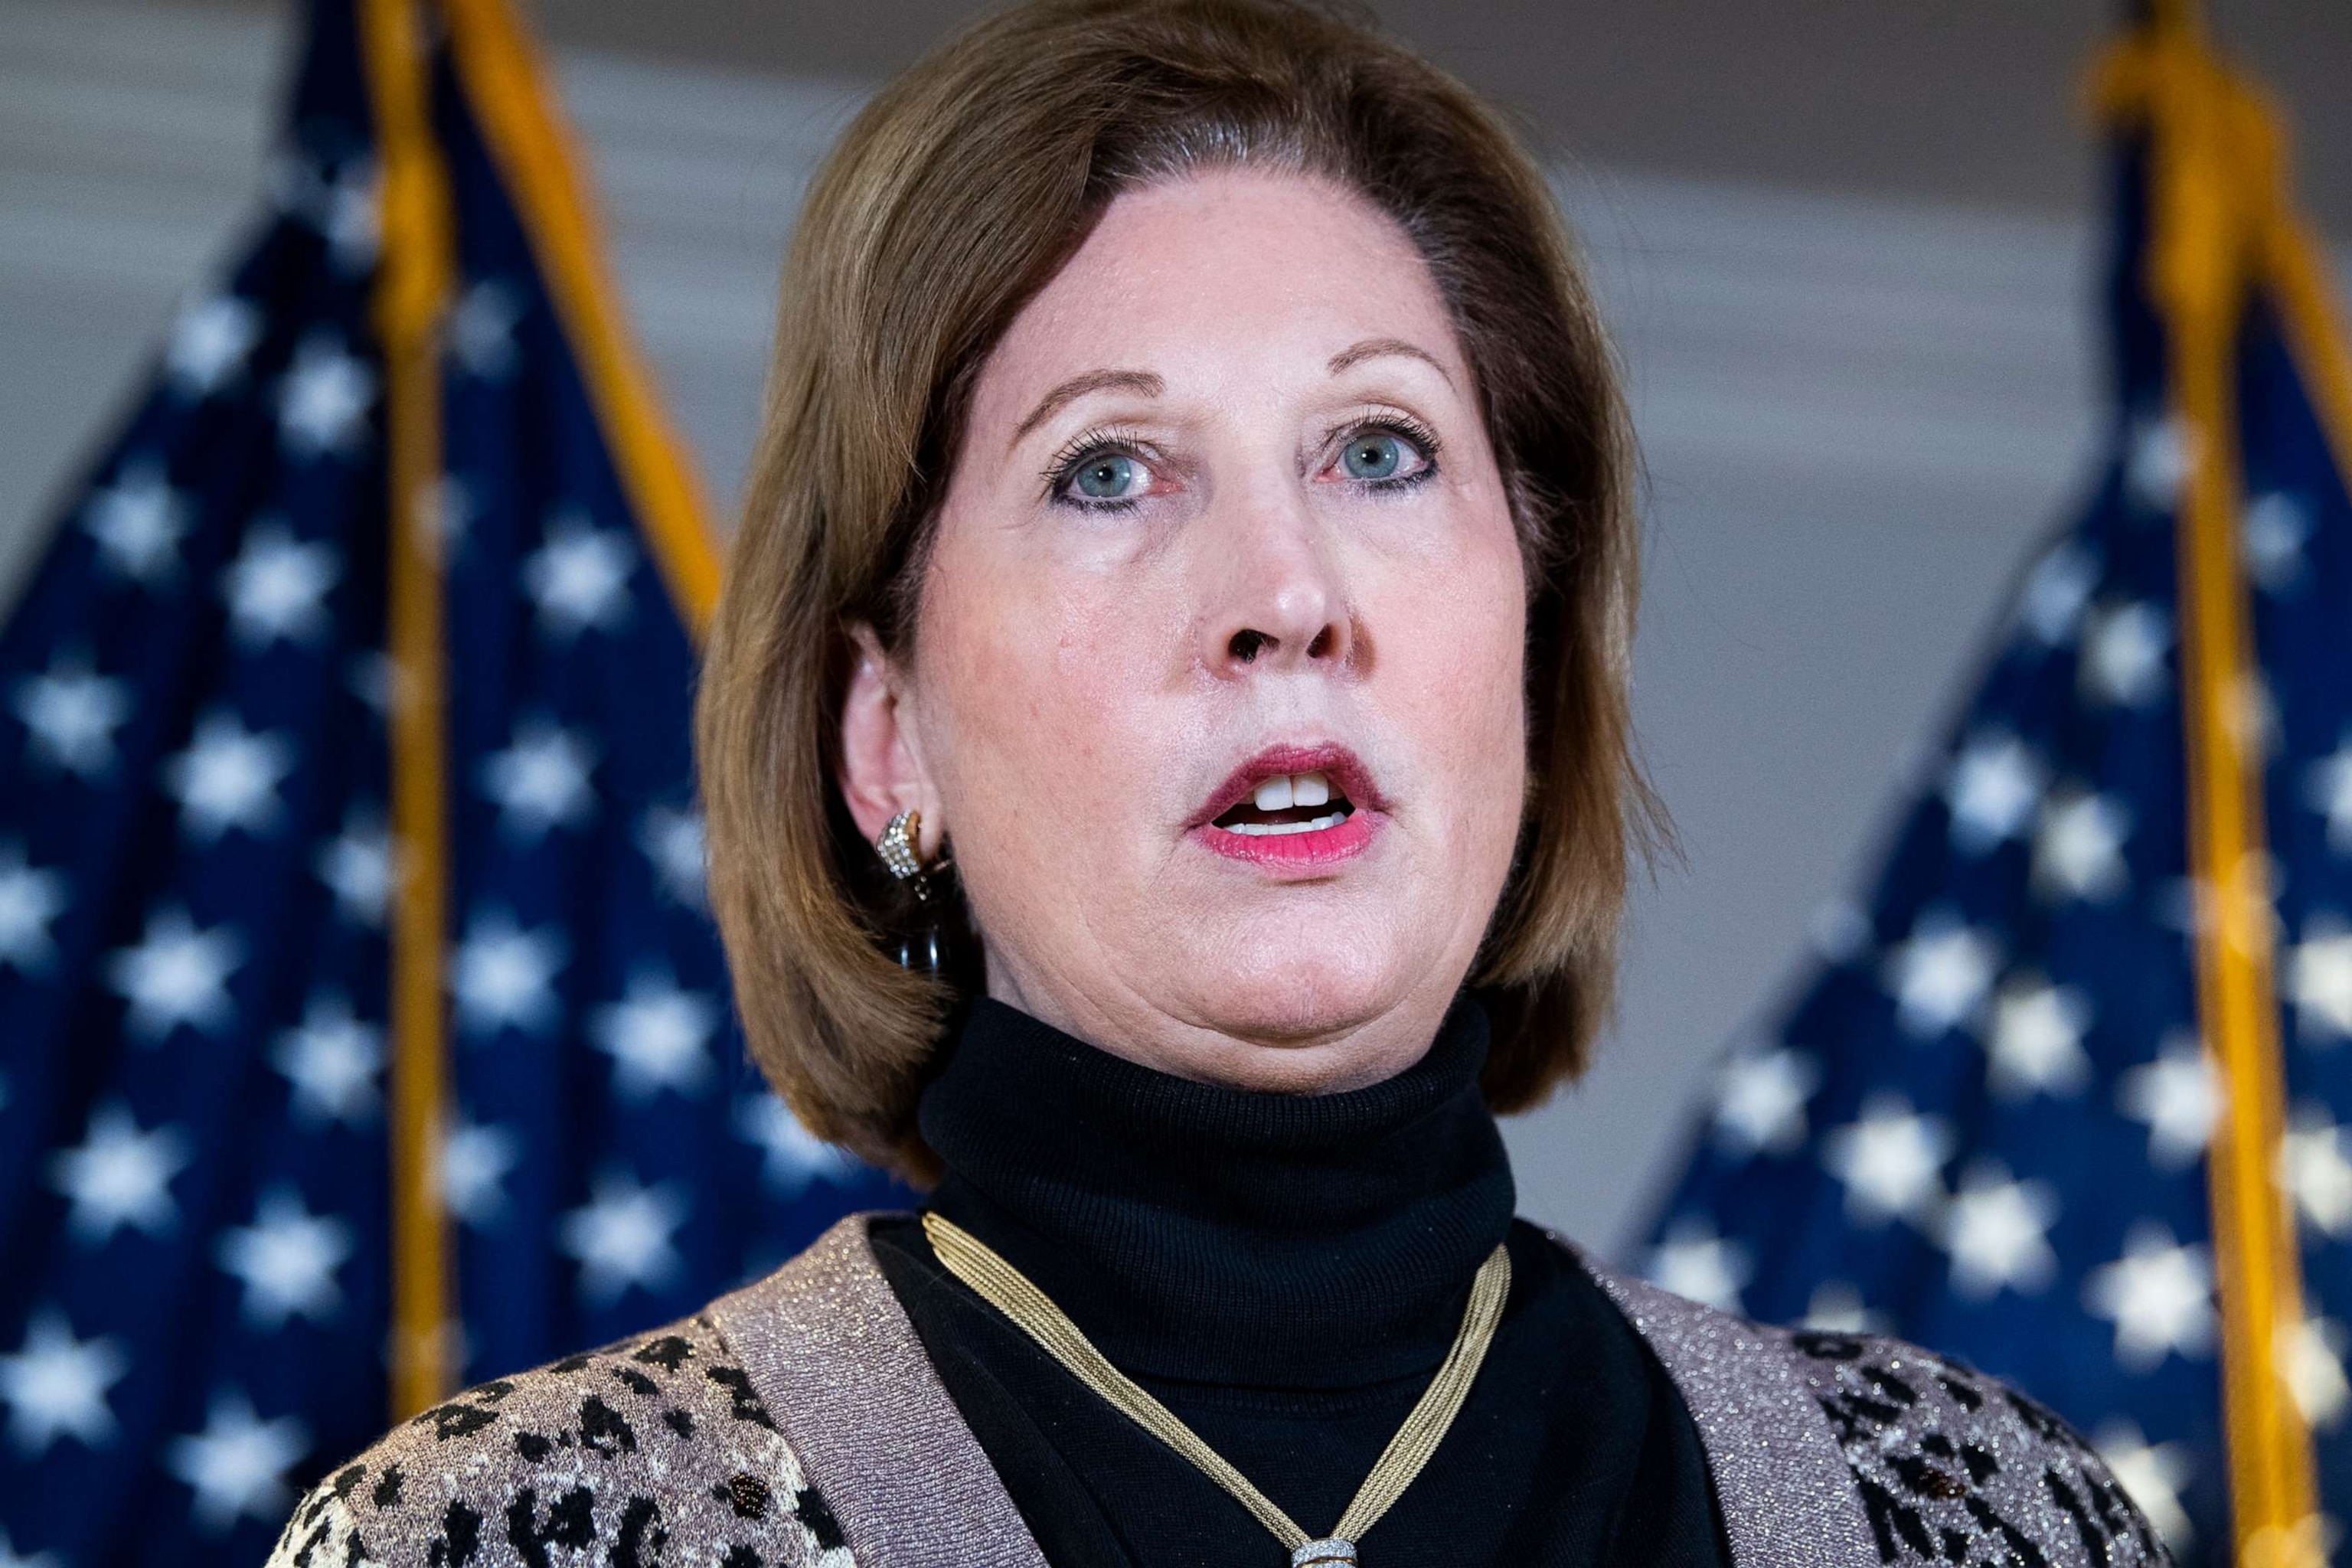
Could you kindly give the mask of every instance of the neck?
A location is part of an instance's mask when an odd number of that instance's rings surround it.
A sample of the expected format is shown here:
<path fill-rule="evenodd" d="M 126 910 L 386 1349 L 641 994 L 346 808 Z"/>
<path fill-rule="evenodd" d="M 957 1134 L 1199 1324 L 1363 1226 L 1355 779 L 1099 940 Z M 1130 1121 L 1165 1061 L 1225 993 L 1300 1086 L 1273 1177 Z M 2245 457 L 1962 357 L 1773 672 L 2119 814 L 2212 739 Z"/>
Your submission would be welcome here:
<path fill-rule="evenodd" d="M 1486 1047 L 1486 1017 L 1474 1002 L 1458 1001 L 1419 1062 L 1371 1086 L 1318 1097 L 1261 1093 L 1179 1079 L 1088 1046 L 999 1002 L 982 999 L 919 1109 L 920 1131 L 948 1168 L 930 1205 L 996 1248 L 1057 1302 L 1116 1364 L 1131 1373 L 1192 1381 L 1274 1386 L 1342 1386 L 1426 1371 L 1451 1344 L 1475 1268 L 1506 1235 L 1516 1196 L 1500 1138 L 1476 1087 Z"/>

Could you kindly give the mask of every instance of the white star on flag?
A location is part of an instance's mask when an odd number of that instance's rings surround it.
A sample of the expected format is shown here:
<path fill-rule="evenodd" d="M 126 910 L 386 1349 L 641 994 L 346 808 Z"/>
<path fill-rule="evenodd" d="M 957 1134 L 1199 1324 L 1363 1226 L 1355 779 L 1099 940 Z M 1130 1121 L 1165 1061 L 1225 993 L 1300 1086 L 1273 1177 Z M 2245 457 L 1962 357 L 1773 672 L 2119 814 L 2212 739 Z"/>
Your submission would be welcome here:
<path fill-rule="evenodd" d="M 327 243 L 332 266 L 344 276 L 355 276 L 366 270 L 374 261 L 380 244 L 380 175 L 373 159 L 362 156 L 351 157 L 331 173 L 321 163 L 298 152 L 279 157 L 269 176 L 273 198 L 289 217 L 312 227 Z"/>
<path fill-rule="evenodd" d="M 278 1186 L 261 1194 L 252 1226 L 226 1230 L 218 1241 L 217 1259 L 222 1269 L 244 1284 L 243 1316 L 256 1331 L 276 1331 L 293 1315 L 321 1324 L 332 1321 L 343 1300 L 334 1273 L 355 1249 L 352 1226 L 338 1217 L 310 1214 L 298 1192 Z"/>
<path fill-rule="evenodd" d="M 588 1023 L 593 1047 L 614 1058 L 614 1089 L 625 1103 L 641 1103 L 665 1089 L 693 1097 L 709 1083 L 712 1064 L 707 1044 L 720 1022 L 721 1011 L 712 996 L 681 989 L 671 976 L 648 972 L 632 975 L 623 999 L 597 1009 Z"/>
<path fill-rule="evenodd" d="M 2047 899 L 2068 898 L 2100 903 L 2112 898 L 2127 885 L 2128 872 L 2121 849 L 2130 829 L 2130 816 L 2120 800 L 2076 786 L 2055 791 L 2042 805 L 2033 849 L 2032 878 L 2035 889 Z"/>
<path fill-rule="evenodd" d="M 583 511 L 565 510 L 550 519 L 545 542 L 522 562 L 521 583 L 537 607 L 537 625 L 541 636 L 567 644 L 587 630 L 612 631 L 625 624 L 629 615 L 628 585 L 636 553 L 626 535 L 617 530 L 599 530 Z"/>
<path fill-rule="evenodd" d="M 1717 1142 L 1738 1157 L 1762 1152 L 1787 1153 L 1801 1146 L 1807 1133 L 1806 1103 L 1822 1080 L 1818 1064 L 1808 1055 L 1781 1047 L 1762 1049 L 1751 1047 L 1733 1055 L 1720 1070 L 1715 1103 L 1714 1128 Z"/>
<path fill-rule="evenodd" d="M 2136 426 L 2126 460 L 2126 479 L 2131 493 L 2146 510 L 2158 513 L 2168 513 L 2174 509 L 2196 462 L 2195 430 L 2173 416 L 2143 416 Z"/>
<path fill-rule="evenodd" d="M 2118 1364 L 2134 1374 L 2151 1371 L 2171 1354 L 2200 1358 L 2210 1352 L 2214 1334 L 2213 1275 L 2210 1254 L 2203 1246 L 2178 1244 L 2169 1227 L 2155 1221 L 2140 1221 L 2129 1230 L 2119 1259 L 2091 1270 L 2084 1279 L 2084 1302 L 2091 1312 L 2116 1324 L 2114 1350 Z"/>
<path fill-rule="evenodd" d="M 375 395 L 374 377 L 369 367 L 330 336 L 320 334 L 305 341 L 299 348 L 278 391 L 278 416 L 281 437 L 289 451 L 300 459 L 345 454 L 356 446 Z"/>
<path fill-rule="evenodd" d="M 235 1011 L 226 987 L 243 960 L 243 943 L 226 924 L 199 931 L 182 909 L 171 907 L 151 911 L 141 943 L 111 953 L 107 965 L 110 985 L 130 1004 L 125 1027 L 135 1037 L 152 1046 L 183 1026 L 218 1035 L 234 1021 Z"/>
<path fill-rule="evenodd" d="M 30 867 L 19 842 L 0 842 L 0 963 L 26 974 L 44 973 L 58 956 L 52 926 L 70 900 L 63 873 Z"/>
<path fill-rule="evenodd" d="M 2352 1036 L 2352 931 L 2332 911 L 2316 911 L 2305 919 L 2301 940 L 2285 953 L 2286 993 L 2295 1010 L 2298 1038 L 2325 1045 Z"/>
<path fill-rule="evenodd" d="M 444 1140 L 439 1164 L 440 1194 L 446 1209 L 461 1223 L 477 1229 L 490 1226 L 502 1217 L 507 1205 L 502 1181 L 521 1162 L 520 1140 L 509 1128 L 461 1121 L 451 1128 Z"/>
<path fill-rule="evenodd" d="M 383 650 L 363 650 L 352 654 L 346 668 L 345 685 L 350 693 L 381 718 L 389 715 L 395 692 L 403 689 L 401 673 L 395 661 Z"/>
<path fill-rule="evenodd" d="M 507 1027 L 541 1035 L 556 1023 L 562 1011 L 552 984 L 569 958 L 561 929 L 551 925 L 524 932 L 506 911 L 493 909 L 476 911 L 455 955 L 452 977 L 462 1030 L 471 1035 L 488 1036 Z"/>
<path fill-rule="evenodd" d="M 2282 1325 L 2278 1351 L 2280 1374 L 2307 1424 L 2320 1431 L 2331 1431 L 2341 1425 L 2347 1407 L 2352 1407 L 2352 1382 L 2347 1381 L 2343 1357 L 2352 1340 L 2342 1324 L 2329 1319 L 2315 1318 Z"/>
<path fill-rule="evenodd" d="M 15 1354 L 0 1355 L 0 1402 L 9 1408 L 9 1437 L 19 1454 L 30 1459 L 45 1455 L 59 1437 L 70 1436 L 92 1449 L 106 1446 L 117 1433 L 117 1423 L 107 1401 L 107 1392 L 129 1372 L 130 1362 L 110 1337 L 77 1340 L 68 1321 L 52 1306 L 37 1310 L 27 1325 L 26 1338 Z"/>
<path fill-rule="evenodd" d="M 512 331 L 521 317 L 521 307 L 512 288 L 498 279 L 484 279 L 467 288 L 450 314 L 446 342 L 451 355 L 467 374 L 480 380 L 500 380 L 513 369 L 517 357 Z"/>
<path fill-rule="evenodd" d="M 2026 630 L 2041 643 L 2053 647 L 2074 637 L 2085 607 L 2098 583 L 2098 559 L 2078 543 L 2068 540 L 2052 548 L 2035 565 L 2023 584 L 2018 605 L 2019 617 Z"/>
<path fill-rule="evenodd" d="M 298 541 L 282 517 L 257 521 L 249 529 L 237 558 L 223 572 L 223 592 L 230 605 L 233 633 L 239 646 L 250 653 L 281 641 L 309 643 L 324 632 L 329 625 L 323 600 L 341 574 L 339 552 L 326 541 Z"/>
<path fill-rule="evenodd" d="M 2084 697 L 2092 701 L 2132 708 L 2145 706 L 2160 697 L 2167 689 L 2167 658 L 2171 643 L 2170 621 L 2164 612 L 2147 603 L 2125 602 L 2096 605 L 2088 613 L 2080 652 L 2078 685 Z"/>
<path fill-rule="evenodd" d="M 1885 1333 L 1890 1331 L 1885 1316 L 1868 1308 L 1859 1291 L 1848 1282 L 1833 1279 L 1822 1281 L 1810 1295 L 1801 1327 L 1816 1332 L 1854 1335 Z"/>
<path fill-rule="evenodd" d="M 167 1469 L 194 1491 L 193 1518 L 206 1534 L 221 1534 L 246 1517 L 274 1524 L 285 1515 L 294 1500 L 286 1472 L 306 1454 L 310 1444 L 304 1424 L 294 1415 L 261 1420 L 244 1394 L 232 1391 L 213 1397 L 203 1432 L 175 1438 L 163 1456 Z"/>
<path fill-rule="evenodd" d="M 593 748 L 580 732 L 563 729 L 542 716 L 520 720 L 509 748 L 487 756 L 480 770 L 482 793 L 499 808 L 501 831 L 522 842 L 538 842 L 553 827 L 577 827 L 592 817 L 595 800 L 588 783 L 596 761 Z"/>
<path fill-rule="evenodd" d="M 667 1181 L 646 1186 L 628 1172 L 606 1170 L 593 1180 L 590 1203 L 563 1215 L 559 1231 L 560 1249 L 580 1262 L 579 1290 L 583 1300 L 592 1307 L 610 1306 L 632 1287 L 657 1292 L 675 1281 L 683 1266 L 671 1239 L 690 1211 L 684 1191 Z"/>
<path fill-rule="evenodd" d="M 2006 731 L 1988 731 L 1972 735 L 1954 760 L 1945 779 L 1944 795 L 1951 818 L 1950 835 L 1953 844 L 1965 854 L 1978 856 L 2019 835 L 2032 819 L 2046 783 L 2046 770 L 2033 752 Z"/>
<path fill-rule="evenodd" d="M 454 557 L 460 552 L 470 526 L 481 511 L 473 488 L 459 475 L 445 472 L 422 490 L 416 499 L 413 522 L 438 545 L 445 556 Z"/>
<path fill-rule="evenodd" d="M 2308 765 L 2305 774 L 2305 799 L 2309 805 L 2326 818 L 2328 847 L 2338 855 L 2352 855 L 2352 731 L 2347 731 L 2339 740 L 2336 752 Z"/>
<path fill-rule="evenodd" d="M 695 811 L 656 805 L 647 810 L 639 826 L 637 844 L 652 866 L 659 889 L 673 902 L 698 911 L 706 907 L 706 839 L 702 816 Z"/>
<path fill-rule="evenodd" d="M 1942 1117 L 1915 1114 L 1908 1100 L 1897 1093 L 1881 1093 L 1864 1105 L 1857 1121 L 1832 1130 L 1822 1139 L 1822 1163 L 1846 1187 L 1846 1212 L 1857 1223 L 1874 1226 L 1895 1216 L 1922 1221 L 1942 1195 L 1940 1172 L 1958 1146 L 1952 1126 Z"/>
<path fill-rule="evenodd" d="M 169 580 L 177 571 L 181 542 L 192 525 L 190 504 L 168 481 L 163 469 L 150 459 L 127 463 L 112 485 L 96 493 L 86 509 L 84 521 L 97 549 L 101 564 L 114 576 L 152 588 Z"/>
<path fill-rule="evenodd" d="M 2275 491 L 2252 499 L 2244 512 L 2242 538 L 2243 556 L 2251 580 L 2264 592 L 2277 593 L 2292 585 L 2300 577 L 2304 563 L 2303 548 L 2314 530 L 2309 510 L 2296 495 Z"/>
<path fill-rule="evenodd" d="M 321 183 L 319 200 L 312 212 L 320 232 L 327 239 L 337 268 L 350 277 L 364 272 L 374 261 L 380 248 L 382 203 L 379 171 L 372 159 L 359 158 L 346 163 L 333 179 Z"/>
<path fill-rule="evenodd" d="M 29 732 L 30 749 L 37 761 L 87 780 L 96 780 L 110 769 L 117 756 L 113 732 L 130 719 L 133 707 L 126 680 L 99 676 L 79 658 L 59 658 L 43 674 L 21 679 L 12 695 L 14 710 Z"/>
<path fill-rule="evenodd" d="M 2046 1236 L 2059 1215 L 2056 1191 L 2040 1179 L 2013 1180 L 2000 1162 L 1986 1160 L 1970 1168 L 1936 1221 L 1936 1238 L 1951 1257 L 1951 1289 L 1964 1298 L 1984 1300 L 2005 1288 L 2028 1295 L 2045 1289 L 2057 1273 L 2057 1259 Z"/>
<path fill-rule="evenodd" d="M 174 325 L 164 358 L 165 371 L 175 388 L 184 396 L 200 401 L 220 389 L 241 372 L 262 333 L 261 312 L 252 302 L 232 294 L 215 296 L 194 304 L 182 312 Z"/>
<path fill-rule="evenodd" d="M 21 1553 L 15 1547 L 6 1531 L 0 1528 L 0 1568 L 69 1568 L 53 1553 L 46 1552 Z"/>
<path fill-rule="evenodd" d="M 2118 1418 L 2102 1426 L 2094 1445 L 2113 1475 L 2176 1556 L 2186 1553 L 2195 1536 L 2179 1495 L 2196 1473 L 2188 1446 L 2175 1441 L 2148 1445 L 2137 1425 Z"/>
<path fill-rule="evenodd" d="M 2164 1037 L 2155 1060 L 2125 1071 L 2117 1081 L 2116 1104 L 2124 1115 L 2150 1126 L 2149 1158 L 2159 1169 L 2181 1169 L 2203 1153 L 2225 1101 L 2224 1085 L 2210 1056 L 2193 1034 L 2178 1030 Z"/>
<path fill-rule="evenodd" d="M 1752 1263 L 1739 1244 L 1720 1237 L 1704 1219 L 1686 1215 L 1673 1224 L 1652 1254 L 1646 1276 L 1658 1288 L 1722 1311 L 1736 1313 L 1741 1310 L 1740 1293 L 1754 1274 Z"/>
<path fill-rule="evenodd" d="M 165 789 L 182 804 L 182 829 L 189 839 L 210 846 L 233 828 L 257 837 L 276 826 L 283 813 L 277 787 L 292 773 L 296 761 L 295 746 L 286 734 L 248 731 L 233 710 L 218 707 L 202 716 L 187 750 L 168 760 L 163 772 Z"/>
<path fill-rule="evenodd" d="M 1965 926 L 1950 910 L 1937 909 L 1922 913 L 1908 938 L 1889 950 L 1885 980 L 1898 1006 L 1898 1020 L 1907 1033 L 1929 1039 L 1962 1024 L 1973 1022 L 1994 979 L 2000 962 L 2000 946 L 1989 931 Z"/>
<path fill-rule="evenodd" d="M 2041 1092 L 2064 1098 L 2079 1093 L 2088 1084 L 2092 1066 L 2081 1042 L 2092 1021 L 2091 999 L 2076 987 L 2053 985 L 2038 974 L 2023 973 L 2005 981 L 1996 997 L 1989 1037 L 1990 1086 L 1997 1096 L 2013 1101 Z"/>
<path fill-rule="evenodd" d="M 863 1168 L 857 1161 L 842 1149 L 820 1141 L 803 1125 L 781 1099 L 772 1092 L 757 1091 L 740 1100 L 735 1109 L 734 1124 L 738 1135 L 762 1153 L 761 1183 L 772 1192 L 788 1199 L 800 1197 L 813 1183 L 840 1184 L 848 1180 Z"/>
<path fill-rule="evenodd" d="M 193 1162 L 187 1140 L 179 1129 L 165 1124 L 142 1131 L 127 1105 L 113 1101 L 93 1110 L 81 1145 L 57 1152 L 51 1159 L 51 1182 L 68 1202 L 68 1229 L 85 1247 L 103 1245 L 127 1225 L 151 1237 L 165 1236 L 176 1226 L 178 1211 L 170 1190 L 171 1180 Z"/>
<path fill-rule="evenodd" d="M 359 1128 L 371 1122 L 379 1105 L 378 1079 L 384 1059 L 381 1029 L 355 1016 L 346 996 L 324 991 L 310 997 L 301 1024 L 279 1036 L 272 1049 L 271 1063 L 290 1083 L 292 1110 L 297 1121 L 312 1126 L 333 1122 Z"/>
<path fill-rule="evenodd" d="M 2274 1178 L 2293 1198 L 2306 1223 L 2336 1240 L 2352 1234 L 2352 1160 L 2347 1160 L 2346 1135 L 2334 1121 L 2325 1101 L 2299 1103 L 2280 1140 Z"/>
<path fill-rule="evenodd" d="M 2227 690 L 2221 715 L 2234 740 L 2251 755 L 2266 759 L 2278 752 L 2281 736 L 2281 722 L 2276 700 L 2268 682 L 2258 670 L 2242 670 Z"/>
<path fill-rule="evenodd" d="M 383 927 L 394 876 L 394 850 L 378 808 L 363 802 L 349 810 L 341 834 L 321 845 L 314 862 L 314 871 L 334 897 L 340 917 L 352 924 L 371 928 Z"/>

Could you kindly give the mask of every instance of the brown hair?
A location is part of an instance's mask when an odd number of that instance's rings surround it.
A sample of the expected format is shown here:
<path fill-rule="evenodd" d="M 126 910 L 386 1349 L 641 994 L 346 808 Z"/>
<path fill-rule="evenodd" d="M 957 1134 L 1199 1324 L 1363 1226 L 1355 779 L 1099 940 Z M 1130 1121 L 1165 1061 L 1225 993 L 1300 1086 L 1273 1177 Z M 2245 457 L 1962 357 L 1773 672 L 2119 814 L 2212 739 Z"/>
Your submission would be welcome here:
<path fill-rule="evenodd" d="M 856 116 L 814 184 L 790 248 L 761 438 L 707 658 L 696 719 L 714 900 L 751 1051 L 772 1082 L 812 1131 L 920 1179 L 935 1164 L 914 1129 L 914 1107 L 959 996 L 956 986 L 903 969 L 877 945 L 882 883 L 835 786 L 849 623 L 872 623 L 887 647 L 901 647 L 972 384 L 993 343 L 1119 192 L 1202 168 L 1248 163 L 1322 177 L 1360 193 L 1402 227 L 1429 266 L 1475 374 L 1528 568 L 1529 788 L 1514 865 L 1473 974 L 1495 1025 L 1482 1088 L 1497 1111 L 1528 1108 L 1582 1066 L 1611 1003 L 1630 845 L 1650 852 L 1670 831 L 1634 753 L 1625 695 L 1637 588 L 1632 442 L 1609 347 L 1545 180 L 1507 130 L 1466 88 L 1362 24 L 1297 0 L 1034 0 L 985 19 L 892 81 Z"/>

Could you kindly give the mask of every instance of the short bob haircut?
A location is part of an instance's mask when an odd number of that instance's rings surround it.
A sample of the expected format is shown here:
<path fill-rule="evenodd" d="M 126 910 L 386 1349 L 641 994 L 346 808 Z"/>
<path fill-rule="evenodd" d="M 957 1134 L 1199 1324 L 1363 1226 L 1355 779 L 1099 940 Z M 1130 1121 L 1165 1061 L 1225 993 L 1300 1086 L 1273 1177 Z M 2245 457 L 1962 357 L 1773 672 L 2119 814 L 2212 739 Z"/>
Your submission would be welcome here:
<path fill-rule="evenodd" d="M 984 19 L 889 83 L 854 120 L 813 184 L 788 253 L 761 437 L 698 694 L 696 734 L 709 843 L 711 891 L 751 1053 L 809 1130 L 920 1182 L 937 1171 L 915 1128 L 915 1107 L 971 985 L 904 970 L 880 945 L 887 889 L 836 787 L 850 624 L 866 622 L 895 653 L 913 636 L 930 537 L 979 369 L 1003 331 L 1119 193 L 1207 169 L 1249 164 L 1324 179 L 1360 194 L 1400 226 L 1428 265 L 1474 374 L 1528 570 L 1528 788 L 1514 864 L 1472 974 L 1495 1026 L 1482 1090 L 1498 1112 L 1528 1108 L 1582 1067 L 1610 1008 L 1630 851 L 1670 845 L 1670 826 L 1634 752 L 1625 690 L 1638 585 L 1633 444 L 1610 348 L 1545 177 L 1496 117 L 1468 89 L 1351 16 L 1300 0 L 1033 0 Z"/>

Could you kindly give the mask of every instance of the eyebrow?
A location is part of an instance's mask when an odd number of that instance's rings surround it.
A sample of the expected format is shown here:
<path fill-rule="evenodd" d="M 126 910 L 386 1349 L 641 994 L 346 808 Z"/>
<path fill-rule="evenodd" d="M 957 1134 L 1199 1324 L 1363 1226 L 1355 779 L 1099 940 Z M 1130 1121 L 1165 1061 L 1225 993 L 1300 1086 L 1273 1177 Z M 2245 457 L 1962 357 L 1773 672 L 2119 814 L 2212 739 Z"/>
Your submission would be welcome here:
<path fill-rule="evenodd" d="M 1059 410 L 1080 397 L 1103 391 L 1124 391 L 1156 399 L 1164 393 L 1164 381 L 1157 374 L 1144 371 L 1099 368 L 1076 375 L 1052 387 L 1016 427 L 1010 445 L 1016 445 Z M 1390 354 L 1417 359 L 1430 365 L 1451 384 L 1453 378 L 1444 365 L 1426 351 L 1407 341 L 1395 338 L 1373 338 L 1361 341 L 1338 353 L 1328 363 L 1328 373 L 1335 376 L 1360 363 Z"/>
<path fill-rule="evenodd" d="M 1399 355 L 1417 359 L 1428 364 L 1452 385 L 1453 377 L 1437 358 L 1412 342 L 1398 338 L 1373 338 L 1360 341 L 1332 356 L 1328 364 L 1328 373 L 1336 375 L 1360 363 L 1385 355 Z"/>
<path fill-rule="evenodd" d="M 1165 385 L 1160 375 L 1142 371 L 1103 368 L 1084 373 L 1061 383 L 1049 390 L 1016 429 L 1011 444 L 1015 445 L 1061 408 L 1085 395 L 1102 391 L 1126 391 L 1154 399 L 1161 395 Z"/>

